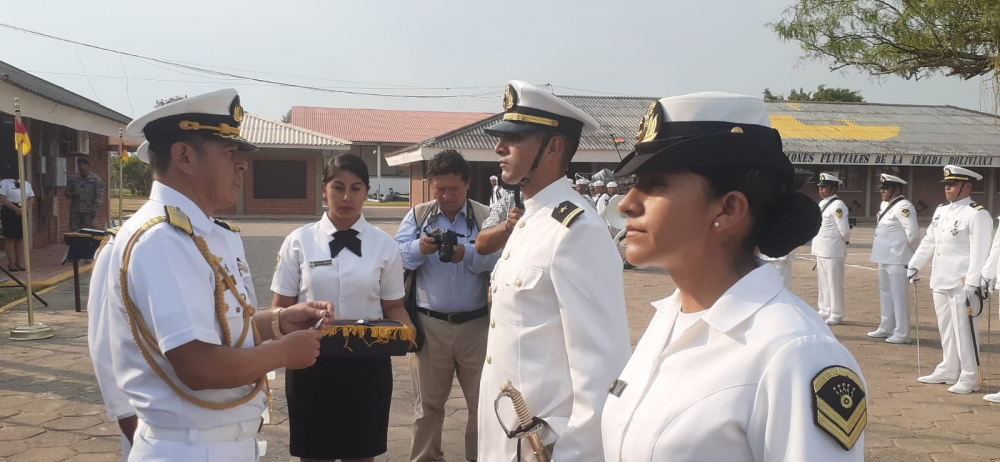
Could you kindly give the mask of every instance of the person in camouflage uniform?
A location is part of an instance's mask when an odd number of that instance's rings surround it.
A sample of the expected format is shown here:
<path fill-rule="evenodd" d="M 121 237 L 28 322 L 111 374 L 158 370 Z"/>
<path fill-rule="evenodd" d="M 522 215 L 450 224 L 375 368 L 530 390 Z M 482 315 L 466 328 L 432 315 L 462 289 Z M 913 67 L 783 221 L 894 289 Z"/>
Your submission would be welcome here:
<path fill-rule="evenodd" d="M 71 199 L 70 210 L 70 231 L 76 231 L 83 228 L 93 228 L 95 216 L 103 202 L 104 194 L 104 184 L 98 175 L 92 172 L 89 160 L 80 157 L 77 161 L 79 176 L 70 177 L 65 190 L 65 196 Z"/>

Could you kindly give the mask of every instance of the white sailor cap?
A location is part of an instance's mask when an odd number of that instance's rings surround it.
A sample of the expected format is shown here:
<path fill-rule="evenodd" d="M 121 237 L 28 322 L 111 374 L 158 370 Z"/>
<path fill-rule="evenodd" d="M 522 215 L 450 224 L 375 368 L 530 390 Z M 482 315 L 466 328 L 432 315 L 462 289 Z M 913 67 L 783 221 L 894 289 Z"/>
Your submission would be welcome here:
<path fill-rule="evenodd" d="M 943 168 L 944 178 L 941 182 L 962 181 L 981 180 L 983 176 L 969 169 L 953 165 L 948 165 Z"/>
<path fill-rule="evenodd" d="M 499 178 L 495 175 L 491 175 L 489 178 L 489 180 L 493 181 L 497 181 L 498 179 Z"/>
<path fill-rule="evenodd" d="M 837 176 L 830 173 L 820 173 L 817 184 L 820 186 L 836 186 L 843 185 L 843 181 L 838 178 Z"/>
<path fill-rule="evenodd" d="M 145 163 L 149 164 L 149 153 L 148 155 L 149 147 L 149 141 L 145 141 L 140 145 L 134 155 L 141 161 Z"/>
<path fill-rule="evenodd" d="M 598 180 L 591 183 L 592 188 L 593 187 L 604 187 L 605 185 L 604 181 Z"/>
<path fill-rule="evenodd" d="M 612 182 L 607 183 L 607 187 L 610 188 L 616 188 L 618 187 L 617 183 L 612 181 Z"/>
<path fill-rule="evenodd" d="M 795 170 L 782 149 L 780 134 L 770 126 L 770 118 L 763 100 L 758 97 L 722 92 L 703 92 L 664 98 L 653 102 L 640 123 L 635 148 L 615 169 L 614 176 L 618 178 L 636 173 L 654 173 L 677 169 L 735 167 L 740 168 L 766 168 L 777 172 L 785 178 L 790 189 Z"/>
<path fill-rule="evenodd" d="M 126 133 L 133 137 L 143 136 L 153 144 L 174 142 L 182 133 L 197 133 L 222 140 L 236 143 L 241 151 L 253 151 L 258 149 L 240 135 L 240 124 L 245 116 L 236 89 L 224 89 L 201 95 L 186 98 L 160 107 L 132 121 L 126 128 Z"/>
<path fill-rule="evenodd" d="M 580 178 L 576 180 L 575 184 L 578 186 L 589 186 L 589 182 L 585 179 L 584 178 Z"/>
<path fill-rule="evenodd" d="M 576 138 L 580 137 L 582 132 L 591 132 L 597 130 L 600 126 L 599 122 L 587 113 L 550 93 L 542 90 L 526 82 L 518 80 L 510 80 L 506 87 L 503 102 L 504 114 L 501 122 L 486 129 L 487 134 L 497 137 L 510 133 L 525 133 L 548 129 Z"/>
<path fill-rule="evenodd" d="M 906 181 L 901 179 L 900 177 L 888 174 L 881 174 L 879 180 L 881 185 L 887 187 L 891 187 L 893 183 L 904 185 L 908 184 Z"/>

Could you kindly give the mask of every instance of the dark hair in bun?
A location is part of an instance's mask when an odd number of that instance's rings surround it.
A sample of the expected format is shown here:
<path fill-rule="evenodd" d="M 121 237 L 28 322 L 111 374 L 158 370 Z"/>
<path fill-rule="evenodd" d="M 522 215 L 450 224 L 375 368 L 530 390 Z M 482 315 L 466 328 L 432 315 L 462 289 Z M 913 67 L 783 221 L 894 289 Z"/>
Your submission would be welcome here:
<path fill-rule="evenodd" d="M 816 203 L 806 195 L 793 189 L 791 180 L 771 169 L 748 169 L 744 167 L 721 167 L 717 168 L 695 168 L 690 171 L 706 178 L 709 184 L 709 194 L 715 197 L 720 197 L 732 191 L 742 192 L 747 198 L 753 223 L 752 231 L 740 249 L 751 256 L 758 247 L 763 254 L 774 257 L 784 256 L 799 246 L 809 241 L 817 234 L 822 222 L 821 213 Z"/>
<path fill-rule="evenodd" d="M 325 165 L 323 183 L 324 185 L 333 180 L 333 178 L 343 171 L 348 171 L 354 174 L 360 178 L 366 187 L 370 187 L 369 171 L 367 165 L 362 158 L 354 154 L 347 153 L 339 155 L 335 157 Z"/>

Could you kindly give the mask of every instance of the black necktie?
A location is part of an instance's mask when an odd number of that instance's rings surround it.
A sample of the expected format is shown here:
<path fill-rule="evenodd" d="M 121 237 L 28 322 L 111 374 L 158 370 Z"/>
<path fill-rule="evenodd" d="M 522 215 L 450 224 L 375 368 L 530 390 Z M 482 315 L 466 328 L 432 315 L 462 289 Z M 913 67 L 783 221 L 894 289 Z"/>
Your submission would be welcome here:
<path fill-rule="evenodd" d="M 361 244 L 361 240 L 357 237 L 359 233 L 357 230 L 351 229 L 340 231 L 333 233 L 333 239 L 329 244 L 332 258 L 336 257 L 342 249 L 346 248 L 360 257 L 362 255 Z"/>

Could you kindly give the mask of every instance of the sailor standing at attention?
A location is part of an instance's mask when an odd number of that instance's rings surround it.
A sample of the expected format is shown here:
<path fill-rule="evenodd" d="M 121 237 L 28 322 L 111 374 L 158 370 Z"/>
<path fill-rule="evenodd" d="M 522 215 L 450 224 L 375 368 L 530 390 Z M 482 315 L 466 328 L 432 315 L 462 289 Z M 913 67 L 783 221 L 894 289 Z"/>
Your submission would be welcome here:
<path fill-rule="evenodd" d="M 902 195 L 902 189 L 907 182 L 896 176 L 884 173 L 880 177 L 880 191 L 882 202 L 878 215 L 872 250 L 871 261 L 878 264 L 881 322 L 876 330 L 867 334 L 871 338 L 886 338 L 886 342 L 900 344 L 910 343 L 910 316 L 909 287 L 906 275 L 906 266 L 920 242 L 921 236 L 913 204 Z"/>
<path fill-rule="evenodd" d="M 818 282 L 818 304 L 819 314 L 825 318 L 828 325 L 838 325 L 844 317 L 844 282 L 846 247 L 850 239 L 851 229 L 848 220 L 848 209 L 844 202 L 836 195 L 837 191 L 843 183 L 838 177 L 829 173 L 820 173 L 818 184 L 819 195 L 822 199 L 819 204 L 823 220 L 821 228 L 812 242 L 812 255 L 816 256 L 816 263 Z"/>

